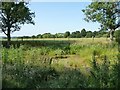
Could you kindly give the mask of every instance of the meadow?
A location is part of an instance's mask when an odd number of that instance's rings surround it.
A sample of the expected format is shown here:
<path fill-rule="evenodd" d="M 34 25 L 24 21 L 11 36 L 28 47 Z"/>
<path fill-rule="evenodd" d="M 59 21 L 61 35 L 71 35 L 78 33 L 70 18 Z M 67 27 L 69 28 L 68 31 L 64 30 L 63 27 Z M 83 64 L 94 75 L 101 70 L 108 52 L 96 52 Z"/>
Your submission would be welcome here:
<path fill-rule="evenodd" d="M 119 60 L 118 43 L 114 41 L 114 42 L 111 43 L 108 38 L 72 38 L 60 39 L 62 38 L 56 39 L 34 39 L 12 40 L 11 43 L 11 49 L 5 48 L 6 40 L 2 40 L 2 48 L 0 48 L 2 55 L 2 87 L 5 88 L 118 88 L 120 83 L 119 76 Z"/>

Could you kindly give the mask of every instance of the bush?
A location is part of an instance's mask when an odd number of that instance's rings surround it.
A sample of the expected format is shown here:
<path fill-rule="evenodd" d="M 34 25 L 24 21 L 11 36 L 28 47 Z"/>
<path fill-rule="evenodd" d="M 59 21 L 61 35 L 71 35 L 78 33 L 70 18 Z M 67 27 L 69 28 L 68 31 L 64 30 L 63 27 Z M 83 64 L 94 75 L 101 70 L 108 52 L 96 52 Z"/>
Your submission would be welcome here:
<path fill-rule="evenodd" d="M 116 30 L 118 31 L 115 31 L 115 37 L 117 42 L 120 43 L 120 30 Z"/>

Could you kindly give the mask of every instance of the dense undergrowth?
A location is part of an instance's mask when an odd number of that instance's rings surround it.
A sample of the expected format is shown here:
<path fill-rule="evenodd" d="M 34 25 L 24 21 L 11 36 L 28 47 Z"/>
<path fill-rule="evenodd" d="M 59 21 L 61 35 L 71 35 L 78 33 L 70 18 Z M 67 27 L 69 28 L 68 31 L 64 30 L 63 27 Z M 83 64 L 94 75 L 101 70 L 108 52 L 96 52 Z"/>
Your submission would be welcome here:
<path fill-rule="evenodd" d="M 1 48 L 2 54 L 2 64 L 3 62 L 2 68 L 2 72 L 3 76 L 2 78 L 3 88 L 118 88 L 120 82 L 119 78 L 120 64 L 119 60 L 120 60 L 118 49 L 118 45 L 116 42 L 112 43 L 104 43 L 100 42 L 95 43 L 95 42 L 87 44 L 81 44 L 77 42 L 65 42 L 61 43 L 60 40 L 58 44 L 58 42 L 54 42 L 54 43 L 49 41 L 48 44 L 46 41 L 44 45 L 39 44 L 36 46 L 35 42 L 30 41 L 30 43 L 28 44 L 23 44 L 25 45 L 20 44 L 19 47 L 14 44 L 10 49 L 5 48 L 5 47 Z M 78 56 L 79 56 L 78 61 L 72 60 L 71 55 Z M 88 67 L 81 67 L 82 64 L 87 64 Z M 65 59 L 68 63 L 67 65 L 62 64 L 61 62 L 65 63 Z M 74 64 L 76 65 L 71 65 L 71 62 Z"/>

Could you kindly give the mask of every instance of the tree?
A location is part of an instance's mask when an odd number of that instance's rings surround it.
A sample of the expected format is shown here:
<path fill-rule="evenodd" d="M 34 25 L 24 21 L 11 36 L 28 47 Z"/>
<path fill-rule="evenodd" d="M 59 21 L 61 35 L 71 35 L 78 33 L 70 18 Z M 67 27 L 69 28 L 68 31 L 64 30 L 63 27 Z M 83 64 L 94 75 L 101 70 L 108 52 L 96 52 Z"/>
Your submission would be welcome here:
<path fill-rule="evenodd" d="M 56 33 L 55 36 L 55 38 L 63 38 L 64 37 L 64 33 Z"/>
<path fill-rule="evenodd" d="M 110 39 L 113 40 L 113 36 L 115 29 L 119 27 L 120 26 L 119 22 L 117 25 L 116 23 L 117 15 L 119 12 L 118 8 L 117 10 L 118 2 L 101 2 L 95 1 L 97 2 L 92 2 L 91 4 L 86 7 L 86 9 L 82 10 L 86 16 L 85 20 L 88 22 L 91 20 L 91 21 L 96 22 L 96 21 L 100 23 L 101 24 L 101 28 L 103 28 L 107 30 L 110 29 Z"/>
<path fill-rule="evenodd" d="M 116 41 L 120 44 L 120 30 L 118 30 L 116 31 L 115 32 Z"/>
<path fill-rule="evenodd" d="M 37 38 L 42 38 L 42 36 L 43 35 L 39 34 L 38 33 Z"/>
<path fill-rule="evenodd" d="M 76 31 L 76 38 L 80 38 L 81 36 L 81 35 L 80 31 Z"/>
<path fill-rule="evenodd" d="M 68 31 L 66 31 L 64 35 L 64 38 L 68 38 L 70 36 L 70 32 Z"/>
<path fill-rule="evenodd" d="M 35 13 L 31 12 L 27 5 L 28 5 L 28 3 L 22 2 L 2 2 L 2 6 L 0 12 L 1 10 L 0 16 L 1 22 L 1 26 L 2 24 L 1 30 L 7 37 L 7 45 L 8 49 L 10 47 L 11 35 L 12 32 L 19 31 L 20 29 L 20 25 L 22 24 L 26 24 L 24 23 L 29 24 L 33 24 L 33 25 L 35 24 L 33 20 L 33 17 L 35 17 Z"/>
<path fill-rule="evenodd" d="M 23 36 L 19 38 L 26 38 L 27 39 L 32 37 L 29 36 Z"/>
<path fill-rule="evenodd" d="M 76 32 L 72 32 L 70 35 L 70 38 L 76 38 Z"/>
<path fill-rule="evenodd" d="M 75 31 L 77 32 L 72 32 L 70 35 L 71 38 L 80 38 L 81 36 L 80 31 Z"/>
<path fill-rule="evenodd" d="M 37 37 L 34 35 L 30 37 L 33 38 L 33 39 Z"/>
<path fill-rule="evenodd" d="M 44 38 L 51 38 L 51 33 L 45 33 L 41 36 Z"/>
<path fill-rule="evenodd" d="M 41 35 L 41 38 L 55 38 L 55 35 L 54 35 L 50 33 L 45 33 Z M 40 34 L 39 33 L 39 35 L 40 35 Z"/>
<path fill-rule="evenodd" d="M 96 37 L 98 34 L 98 32 L 96 31 L 93 32 L 93 37 Z"/>
<path fill-rule="evenodd" d="M 85 37 L 86 35 L 86 31 L 87 30 L 83 29 L 81 31 L 81 37 Z"/>
<path fill-rule="evenodd" d="M 87 31 L 86 38 L 91 38 L 93 36 L 92 31 Z"/>

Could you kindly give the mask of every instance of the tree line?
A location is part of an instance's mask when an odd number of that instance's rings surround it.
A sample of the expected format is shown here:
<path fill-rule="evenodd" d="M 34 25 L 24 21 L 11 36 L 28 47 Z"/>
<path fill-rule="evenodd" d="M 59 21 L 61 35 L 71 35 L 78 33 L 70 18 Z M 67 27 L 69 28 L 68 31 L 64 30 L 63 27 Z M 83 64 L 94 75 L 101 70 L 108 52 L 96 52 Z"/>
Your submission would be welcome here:
<path fill-rule="evenodd" d="M 82 31 L 76 31 L 69 33 L 71 32 L 67 31 L 64 33 L 58 33 L 54 34 L 48 33 L 40 34 L 31 36 L 27 36 L 19 37 L 17 38 L 27 38 L 25 39 L 30 38 L 94 38 L 107 37 L 105 38 L 109 37 L 109 33 L 106 31 L 101 31 L 103 30 L 97 31 L 87 31 L 84 29 L 80 30 Z"/>

